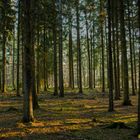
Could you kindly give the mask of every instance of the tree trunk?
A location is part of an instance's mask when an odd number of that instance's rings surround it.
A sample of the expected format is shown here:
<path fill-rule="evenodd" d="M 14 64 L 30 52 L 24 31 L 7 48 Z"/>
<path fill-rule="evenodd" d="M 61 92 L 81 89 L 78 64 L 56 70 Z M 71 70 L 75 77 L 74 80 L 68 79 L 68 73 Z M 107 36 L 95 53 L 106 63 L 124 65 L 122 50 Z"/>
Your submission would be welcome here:
<path fill-rule="evenodd" d="M 40 43 L 40 36 L 39 31 L 39 27 L 38 25 L 37 34 L 37 65 L 36 63 L 37 67 L 37 71 L 36 69 L 37 73 L 36 76 L 37 76 L 36 80 L 37 78 L 37 94 L 39 94 L 40 90 L 40 60 L 39 53 L 40 49 L 39 51 L 40 47 L 39 49 L 40 45 L 39 47 Z"/>
<path fill-rule="evenodd" d="M 64 84 L 63 81 L 64 83 L 63 78 L 63 41 L 62 26 L 62 2 L 63 1 L 59 0 L 59 83 L 60 97 L 64 97 Z"/>
<path fill-rule="evenodd" d="M 43 66 L 43 70 L 44 74 L 43 73 L 44 85 L 44 91 L 47 91 L 47 87 L 46 83 L 47 85 L 46 76 L 46 51 L 47 53 L 46 48 L 46 26 L 44 22 L 44 33 L 43 34 L 44 40 L 43 44 L 44 42 L 43 46 L 44 54 Z M 45 23 L 45 20 L 44 21 Z"/>
<path fill-rule="evenodd" d="M 31 16 L 32 17 L 31 7 L 32 7 L 33 0 L 25 0 L 23 1 L 24 11 L 24 82 L 25 80 L 24 89 L 24 99 L 23 108 L 24 106 L 23 115 L 23 121 L 26 122 L 30 122 L 34 120 L 33 111 L 32 94 L 33 87 L 31 86 L 33 85 L 32 82 L 32 44 L 33 46 L 32 41 L 32 24 L 33 24 L 32 20 Z"/>
<path fill-rule="evenodd" d="M 131 101 L 129 99 L 129 86 L 128 71 L 128 67 L 127 52 L 126 40 L 125 36 L 126 38 L 125 29 L 124 14 L 124 0 L 123 0 L 121 1 L 120 2 L 120 19 L 121 23 L 120 21 L 121 36 L 121 42 L 122 54 L 123 64 L 122 62 L 123 68 L 123 72 L 122 70 L 123 75 L 124 89 L 123 87 L 124 91 L 123 105 L 130 105 L 131 103 Z"/>
<path fill-rule="evenodd" d="M 112 35 L 113 35 L 112 39 L 113 43 L 112 42 L 113 47 L 113 51 L 114 61 L 114 82 L 115 96 L 116 101 L 117 100 L 121 99 L 119 98 L 118 85 L 118 80 L 117 71 L 116 56 L 116 43 L 115 28 L 115 19 L 116 17 L 115 10 L 117 10 L 115 6 L 117 5 L 115 0 L 112 0 Z"/>
<path fill-rule="evenodd" d="M 78 53 L 77 51 L 78 57 L 78 76 L 79 74 L 78 78 L 79 82 L 78 80 L 79 86 L 79 93 L 82 94 L 83 93 L 82 88 L 82 76 L 81 72 L 82 74 L 81 69 L 81 52 L 80 37 L 80 30 L 79 15 L 79 0 L 77 0 L 76 7 L 76 12 L 77 26 L 77 49 Z"/>
<path fill-rule="evenodd" d="M 32 38 L 32 90 L 33 104 L 33 108 L 34 110 L 39 108 L 38 99 L 36 89 L 36 82 L 35 81 L 36 79 L 35 76 L 36 78 L 35 74 L 36 76 L 35 71 L 35 52 L 34 43 L 35 41 L 33 37 Z M 32 34 L 35 34 L 33 30 L 32 29 Z"/>
<path fill-rule="evenodd" d="M 108 0 L 108 31 L 109 29 L 108 36 L 108 50 L 109 60 L 108 58 L 109 63 L 108 67 L 109 71 L 108 69 L 109 75 L 109 110 L 110 112 L 114 111 L 113 96 L 113 72 L 112 57 L 112 50 L 111 35 L 111 15 L 112 17 L 111 12 L 111 2 L 112 1 Z"/>
<path fill-rule="evenodd" d="M 135 89 L 134 85 L 135 87 L 134 82 L 134 74 L 133 69 L 134 71 L 133 58 L 133 52 L 132 43 L 132 39 L 131 26 L 130 19 L 131 21 L 130 16 L 130 5 L 129 0 L 127 0 L 128 12 L 128 24 L 129 38 L 130 52 L 130 58 L 131 70 L 131 74 L 132 88 L 132 95 L 135 95 Z"/>
<path fill-rule="evenodd" d="M 54 53 L 54 59 L 53 57 L 54 61 L 53 67 L 54 69 L 54 96 L 57 96 L 58 94 L 58 85 L 57 70 L 57 35 L 56 28 L 57 30 L 56 23 L 56 11 L 55 0 L 53 0 L 53 9 L 54 15 L 53 30 L 53 39 Z"/>
<path fill-rule="evenodd" d="M 138 98 L 138 116 L 137 129 L 139 135 L 140 133 L 140 45 L 139 47 L 139 85 Z M 140 21 L 140 4 L 140 0 L 138 0 L 138 9 L 139 7 L 138 12 L 138 21 Z M 139 23 L 139 34 L 140 32 L 140 22 Z M 140 43 L 140 37 L 139 39 L 139 45 Z"/>
<path fill-rule="evenodd" d="M 102 93 L 106 92 L 105 91 L 105 77 L 104 72 L 105 74 L 104 67 L 104 33 L 103 24 L 104 18 L 103 20 L 104 17 L 102 15 L 103 11 L 104 13 L 103 8 L 103 0 L 100 0 L 100 10 L 101 18 L 100 16 L 101 20 L 100 23 L 101 37 L 101 42 L 102 56 Z"/>
<path fill-rule="evenodd" d="M 20 0 L 18 0 L 18 20 L 17 33 L 17 93 L 16 91 L 17 96 L 21 96 L 20 95 L 19 91 L 20 93 L 19 89 L 20 91 L 19 83 L 20 79 L 19 78 L 19 67 L 20 69 L 19 60 L 20 62 L 19 58 L 20 54 L 19 55 L 20 51 L 20 32 L 21 18 L 20 20 L 21 16 L 20 17 L 21 13 L 21 6 L 20 2 L 21 4 Z"/>
<path fill-rule="evenodd" d="M 86 27 L 86 35 L 87 45 L 87 49 L 88 63 L 88 81 L 89 89 L 92 89 L 92 81 L 91 68 L 91 54 L 90 50 L 89 37 L 89 32 L 88 27 L 89 29 L 88 24 L 87 16 L 87 12 L 85 9 L 85 13 Z"/>
<path fill-rule="evenodd" d="M 116 44 L 117 54 L 116 59 L 117 63 L 116 61 L 117 65 L 117 78 L 118 92 L 119 98 L 120 96 L 120 64 L 119 55 L 120 57 L 119 48 L 119 32 L 118 27 L 119 29 L 119 23 L 118 25 L 119 21 L 119 17 L 118 19 L 119 13 L 118 7 L 119 5 L 118 6 L 119 2 L 117 0 L 116 2 L 116 12 L 115 10 L 116 20 L 115 19 L 116 26 L 115 24 L 116 28 Z"/>
<path fill-rule="evenodd" d="M 13 62 L 12 69 L 12 86 L 14 91 L 15 89 L 15 33 L 14 31 L 13 40 L 13 55 L 12 53 L 13 57 L 13 61 L 12 59 Z"/>
<path fill-rule="evenodd" d="M 3 1 L 3 3 L 4 9 L 2 13 L 3 25 L 3 29 L 2 33 L 3 37 L 2 35 L 3 39 L 2 46 L 2 93 L 5 93 L 6 91 L 6 24 L 5 26 L 6 22 L 6 17 L 5 13 L 6 15 L 5 9 L 7 6 L 7 1 Z"/>
<path fill-rule="evenodd" d="M 73 51 L 72 44 L 73 46 L 72 41 L 72 15 L 70 14 L 72 14 L 70 10 L 70 7 L 71 8 L 69 5 L 69 11 L 70 11 L 69 16 L 69 87 L 72 89 L 74 89 L 74 77 L 73 62 Z"/>

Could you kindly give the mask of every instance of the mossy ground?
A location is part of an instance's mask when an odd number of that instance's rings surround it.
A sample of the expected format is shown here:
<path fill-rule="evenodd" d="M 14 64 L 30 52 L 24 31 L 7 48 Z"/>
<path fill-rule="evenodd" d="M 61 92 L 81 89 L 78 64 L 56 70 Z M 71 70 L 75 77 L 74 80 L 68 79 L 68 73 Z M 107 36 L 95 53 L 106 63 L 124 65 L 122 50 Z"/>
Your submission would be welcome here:
<path fill-rule="evenodd" d="M 28 124 L 24 124 L 21 122 L 22 118 L 22 107 L 23 109 L 22 102 L 22 97 L 16 97 L 14 93 L 10 93 L 6 95 L 0 95 L 0 140 L 135 140 L 138 138 L 132 137 L 135 131 L 137 118 L 137 96 L 131 96 L 133 106 L 122 106 L 122 100 L 114 101 L 115 105 L 115 112 L 108 112 L 108 100 L 107 95 L 103 96 L 99 93 L 95 95 L 94 93 L 90 92 L 89 94 L 79 95 L 75 93 L 66 93 L 65 97 L 63 98 L 54 97 L 52 94 L 43 93 L 39 95 L 39 101 L 40 109 L 35 111 L 34 114 L 36 121 L 33 123 Z M 114 122 L 124 122 L 128 126 L 133 129 L 104 129 L 104 127 Z"/>

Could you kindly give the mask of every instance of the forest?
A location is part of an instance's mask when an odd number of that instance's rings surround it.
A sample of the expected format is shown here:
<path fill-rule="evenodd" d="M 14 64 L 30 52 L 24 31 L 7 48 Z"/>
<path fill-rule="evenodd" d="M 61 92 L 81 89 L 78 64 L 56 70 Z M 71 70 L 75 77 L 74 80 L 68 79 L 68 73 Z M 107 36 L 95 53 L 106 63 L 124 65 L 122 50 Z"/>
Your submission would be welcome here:
<path fill-rule="evenodd" d="M 136 140 L 140 139 L 140 0 L 0 0 L 0 140 Z"/>

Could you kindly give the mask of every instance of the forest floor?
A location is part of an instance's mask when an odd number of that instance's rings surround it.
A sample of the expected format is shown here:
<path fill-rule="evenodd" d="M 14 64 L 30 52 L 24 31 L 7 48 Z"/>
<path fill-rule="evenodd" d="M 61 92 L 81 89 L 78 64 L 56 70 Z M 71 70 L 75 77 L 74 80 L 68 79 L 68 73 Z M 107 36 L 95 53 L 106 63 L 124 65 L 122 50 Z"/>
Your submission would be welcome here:
<path fill-rule="evenodd" d="M 131 96 L 133 106 L 122 106 L 122 100 L 114 101 L 115 105 L 115 112 L 108 112 L 108 100 L 107 96 L 101 96 L 90 94 L 83 95 L 79 95 L 75 93 L 66 93 L 66 96 L 63 98 L 54 97 L 50 94 L 43 93 L 39 95 L 39 101 L 40 109 L 36 110 L 34 113 L 36 120 L 35 122 L 28 124 L 23 124 L 21 120 L 22 120 L 22 116 L 23 112 L 22 107 L 22 103 L 23 97 L 16 97 L 14 93 L 10 93 L 6 95 L 0 95 L 0 140 L 137 140 L 137 138 L 133 137 L 135 131 L 137 118 L 137 97 Z M 109 125 L 114 122 L 123 122 L 132 129 L 109 129 L 105 127 Z"/>

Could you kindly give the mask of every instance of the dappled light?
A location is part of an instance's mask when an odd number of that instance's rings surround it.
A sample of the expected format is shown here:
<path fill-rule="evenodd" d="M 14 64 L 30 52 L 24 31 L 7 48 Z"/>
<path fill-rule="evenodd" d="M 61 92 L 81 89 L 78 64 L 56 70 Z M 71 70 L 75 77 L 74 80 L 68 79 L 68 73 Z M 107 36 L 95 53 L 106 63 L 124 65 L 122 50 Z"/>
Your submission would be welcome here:
<path fill-rule="evenodd" d="M 0 0 L 0 140 L 136 140 L 140 139 L 140 0 Z"/>
<path fill-rule="evenodd" d="M 19 139 L 23 138 L 32 139 L 40 139 L 46 138 L 55 139 L 55 137 L 62 139 L 65 138 L 71 139 L 72 138 L 78 139 L 82 138 L 88 139 L 88 138 L 92 139 L 100 137 L 104 137 L 104 139 L 113 137 L 113 135 L 120 136 L 120 138 L 125 138 L 131 137 L 133 130 L 122 129 L 118 130 L 105 130 L 104 128 L 109 125 L 116 122 L 124 122 L 128 127 L 134 128 L 136 124 L 137 119 L 136 106 L 136 101 L 137 97 L 133 97 L 132 101 L 133 105 L 126 108 L 121 106 L 121 101 L 120 103 L 116 102 L 115 105 L 116 107 L 115 112 L 111 113 L 107 112 L 107 107 L 106 103 L 108 99 L 104 98 L 103 102 L 98 102 L 99 98 L 97 100 L 93 99 L 70 99 L 66 96 L 65 98 L 61 99 L 49 99 L 50 95 L 46 95 L 42 100 L 42 95 L 40 95 L 39 98 L 40 105 L 40 109 L 35 111 L 36 118 L 35 122 L 29 123 L 24 123 L 20 121 L 22 118 L 22 111 L 17 111 L 22 108 L 21 106 L 21 102 L 18 102 L 18 99 L 14 100 L 10 100 L 10 96 L 7 100 L 9 101 L 4 100 L 1 104 L 8 104 L 5 106 L 0 106 L 0 139 L 10 138 Z M 126 134 L 122 137 L 121 134 Z M 8 111 L 9 107 L 11 110 Z M 76 96 L 75 94 L 71 96 Z M 17 110 L 13 110 L 16 108 Z M 12 108 L 11 107 L 12 104 Z"/>

